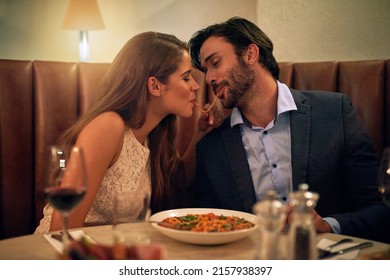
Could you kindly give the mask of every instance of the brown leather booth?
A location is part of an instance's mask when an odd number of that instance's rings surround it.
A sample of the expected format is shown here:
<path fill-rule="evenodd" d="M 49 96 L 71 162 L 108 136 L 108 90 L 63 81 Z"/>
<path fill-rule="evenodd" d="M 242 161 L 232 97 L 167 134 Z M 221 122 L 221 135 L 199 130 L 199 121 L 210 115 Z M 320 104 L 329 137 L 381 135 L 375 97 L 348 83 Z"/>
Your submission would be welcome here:
<path fill-rule="evenodd" d="M 86 110 L 93 100 L 96 88 L 109 67 L 108 63 L 83 63 L 36 61 L 0 60 L 0 239 L 32 233 L 41 217 L 41 205 L 37 204 L 36 193 L 38 189 L 42 165 L 42 154 L 46 146 L 54 143 L 57 136 L 68 127 Z M 377 154 L 381 156 L 384 146 L 390 146 L 390 66 L 390 60 L 372 60 L 366 61 L 294 63 L 290 62 L 279 63 L 281 71 L 280 80 L 292 88 L 301 89 L 312 89 L 344 92 L 351 96 L 353 103 L 372 137 Z M 178 119 L 178 134 L 176 144 L 180 152 L 184 152 L 194 127 L 197 113 L 190 119 Z M 196 71 L 195 75 L 201 87 L 197 97 L 199 103 L 203 104 L 213 96 L 205 85 L 202 73 Z"/>

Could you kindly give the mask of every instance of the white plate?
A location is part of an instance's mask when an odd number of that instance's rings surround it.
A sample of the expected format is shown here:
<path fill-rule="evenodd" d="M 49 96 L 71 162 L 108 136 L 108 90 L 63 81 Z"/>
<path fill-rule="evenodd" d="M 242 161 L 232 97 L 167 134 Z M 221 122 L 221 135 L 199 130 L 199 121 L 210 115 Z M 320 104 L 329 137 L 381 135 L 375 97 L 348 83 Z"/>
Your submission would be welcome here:
<path fill-rule="evenodd" d="M 151 216 L 149 220 L 155 222 L 159 222 L 168 217 L 181 216 L 185 216 L 188 214 L 202 214 L 213 213 L 216 215 L 233 216 L 246 219 L 246 220 L 254 223 L 255 227 L 247 229 L 225 232 L 196 232 L 172 229 L 160 226 L 156 223 L 152 223 L 153 227 L 166 236 L 179 241 L 194 244 L 209 245 L 224 244 L 239 240 L 246 237 L 257 230 L 256 219 L 255 215 L 243 212 L 223 209 L 203 208 L 185 208 L 181 209 L 176 209 L 159 212 Z"/>

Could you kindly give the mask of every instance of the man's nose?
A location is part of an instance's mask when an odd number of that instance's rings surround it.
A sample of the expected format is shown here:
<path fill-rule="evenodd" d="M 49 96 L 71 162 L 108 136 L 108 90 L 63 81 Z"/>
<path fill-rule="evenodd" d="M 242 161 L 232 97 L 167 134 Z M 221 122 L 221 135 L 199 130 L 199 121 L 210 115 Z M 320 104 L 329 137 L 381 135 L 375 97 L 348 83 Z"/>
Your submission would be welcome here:
<path fill-rule="evenodd" d="M 209 70 L 206 74 L 206 83 L 209 85 L 213 85 L 216 81 L 215 75 L 211 72 Z"/>

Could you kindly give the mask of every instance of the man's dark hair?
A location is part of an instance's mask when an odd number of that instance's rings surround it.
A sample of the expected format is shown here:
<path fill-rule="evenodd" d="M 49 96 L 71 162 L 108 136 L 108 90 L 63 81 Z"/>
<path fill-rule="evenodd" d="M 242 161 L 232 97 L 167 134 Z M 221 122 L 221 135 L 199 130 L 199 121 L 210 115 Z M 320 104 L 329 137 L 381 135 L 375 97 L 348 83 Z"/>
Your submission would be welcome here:
<path fill-rule="evenodd" d="M 258 26 L 246 19 L 238 17 L 233 17 L 225 22 L 212 25 L 197 32 L 193 35 L 189 42 L 191 58 L 193 66 L 199 70 L 203 71 L 200 60 L 200 49 L 203 43 L 211 36 L 223 37 L 225 40 L 233 45 L 236 55 L 240 57 L 251 43 L 255 44 L 259 47 L 260 51 L 259 63 L 263 65 L 263 67 L 269 71 L 275 79 L 279 79 L 279 67 L 272 53 L 273 51 L 273 43 L 268 37 Z"/>

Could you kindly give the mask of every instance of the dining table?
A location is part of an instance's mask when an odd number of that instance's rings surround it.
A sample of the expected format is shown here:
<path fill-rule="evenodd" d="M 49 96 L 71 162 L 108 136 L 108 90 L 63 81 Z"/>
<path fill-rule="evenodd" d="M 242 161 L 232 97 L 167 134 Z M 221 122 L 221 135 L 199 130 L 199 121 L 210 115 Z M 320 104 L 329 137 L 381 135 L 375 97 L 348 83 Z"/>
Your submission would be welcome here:
<path fill-rule="evenodd" d="M 147 230 L 151 243 L 160 244 L 164 248 L 166 260 L 253 260 L 258 258 L 259 252 L 259 232 L 255 232 L 239 240 L 225 244 L 211 245 L 201 245 L 178 241 L 164 235 L 149 223 L 138 223 L 133 225 L 135 233 L 139 230 L 143 231 Z M 60 258 L 60 255 L 44 235 L 45 234 L 31 234 L 22 236 L 0 240 L 0 259 L 5 260 L 55 260 Z M 98 226 L 91 226 L 75 229 L 70 229 L 70 232 L 75 231 L 81 231 L 96 243 L 109 245 L 113 243 L 113 225 L 100 225 Z M 390 244 L 372 241 L 373 246 L 359 250 L 353 259 L 363 259 L 367 256 L 383 252 L 388 252 L 390 248 Z M 359 238 L 336 234 L 327 233 L 325 234 L 317 234 L 317 241 L 324 240 L 337 241 L 347 237 L 352 238 L 354 243 L 359 243 L 366 242 L 366 239 Z M 287 240 L 287 236 L 282 235 L 280 240 Z M 282 241 L 279 245 L 284 246 Z"/>

